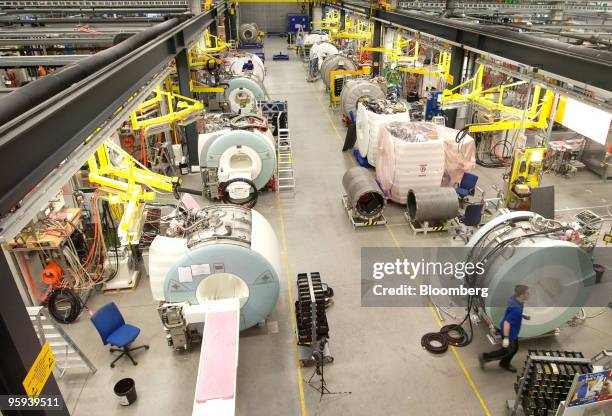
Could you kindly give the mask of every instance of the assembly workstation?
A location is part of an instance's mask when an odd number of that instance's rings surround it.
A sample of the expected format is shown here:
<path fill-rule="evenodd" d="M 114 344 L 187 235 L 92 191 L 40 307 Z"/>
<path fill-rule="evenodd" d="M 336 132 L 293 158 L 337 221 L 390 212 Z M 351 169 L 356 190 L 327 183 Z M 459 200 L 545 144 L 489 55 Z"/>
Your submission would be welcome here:
<path fill-rule="evenodd" d="M 7 415 L 330 415 L 441 415 L 612 416 L 612 222 L 612 50 L 611 1 L 500 1 L 220 0 L 47 1 L 1 0 L 0 9 L 0 239 L 4 253 L 0 263 L 0 412 Z"/>

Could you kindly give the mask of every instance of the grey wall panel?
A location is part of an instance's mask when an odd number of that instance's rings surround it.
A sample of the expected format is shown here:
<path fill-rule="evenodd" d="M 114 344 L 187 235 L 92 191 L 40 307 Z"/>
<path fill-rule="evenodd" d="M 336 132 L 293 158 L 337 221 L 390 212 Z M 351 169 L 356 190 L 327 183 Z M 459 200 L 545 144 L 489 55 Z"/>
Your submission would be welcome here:
<path fill-rule="evenodd" d="M 298 14 L 302 12 L 302 3 L 241 3 L 239 12 L 240 18 L 240 23 L 247 23 L 256 22 L 261 31 L 268 32 L 287 32 L 287 14 Z"/>

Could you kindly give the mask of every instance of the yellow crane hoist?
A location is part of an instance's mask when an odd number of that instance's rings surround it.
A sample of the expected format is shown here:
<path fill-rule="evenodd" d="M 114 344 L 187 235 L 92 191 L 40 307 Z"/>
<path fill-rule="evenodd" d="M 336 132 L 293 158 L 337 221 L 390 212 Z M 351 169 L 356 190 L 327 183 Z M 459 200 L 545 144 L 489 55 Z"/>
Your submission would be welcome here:
<path fill-rule="evenodd" d="M 202 114 L 204 110 L 204 106 L 202 102 L 170 92 L 164 91 L 158 86 L 155 91 L 155 97 L 145 101 L 138 106 L 134 112 L 130 115 L 132 128 L 137 131 L 148 127 L 176 122 L 184 124 L 189 124 Z M 164 101 L 168 114 L 160 115 L 160 106 Z"/>
<path fill-rule="evenodd" d="M 521 109 L 504 105 L 503 101 L 506 91 L 519 85 L 524 85 L 527 81 L 521 81 L 489 88 L 483 89 L 484 66 L 482 63 L 476 72 L 474 77 L 451 89 L 444 90 L 441 96 L 441 102 L 444 107 L 465 105 L 471 103 L 498 114 L 494 122 L 483 124 L 468 124 L 468 132 L 484 132 L 538 128 L 543 129 L 548 126 L 548 121 L 553 103 L 554 94 L 552 90 L 547 89 L 542 98 L 542 89 L 540 85 L 535 85 L 533 90 L 531 103 L 528 109 Z M 470 87 L 468 92 L 462 92 L 466 87 Z"/>
<path fill-rule="evenodd" d="M 158 193 L 173 193 L 180 183 L 180 177 L 170 177 L 152 172 L 110 139 L 97 149 L 96 153 L 88 157 L 89 175 L 90 182 L 100 185 L 99 190 L 106 195 L 111 205 L 120 204 L 123 208 L 123 213 L 118 228 L 118 235 L 122 245 L 138 244 L 142 230 L 144 206 L 143 202 L 155 200 Z"/>

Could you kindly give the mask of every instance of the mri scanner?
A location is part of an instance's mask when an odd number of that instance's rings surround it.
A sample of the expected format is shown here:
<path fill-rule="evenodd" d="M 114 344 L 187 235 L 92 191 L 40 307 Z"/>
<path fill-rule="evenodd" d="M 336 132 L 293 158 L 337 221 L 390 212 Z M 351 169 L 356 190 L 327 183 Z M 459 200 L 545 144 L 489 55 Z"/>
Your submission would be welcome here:
<path fill-rule="evenodd" d="M 200 135 L 198 143 L 200 167 L 205 195 L 210 199 L 223 199 L 229 202 L 241 201 L 249 198 L 250 194 L 255 193 L 266 186 L 275 173 L 276 157 L 274 139 L 269 130 L 262 132 L 258 130 L 224 130 Z"/>
<path fill-rule="evenodd" d="M 532 318 L 523 321 L 519 336 L 523 338 L 536 337 L 553 332 L 560 326 L 573 318 L 586 303 L 595 281 L 595 274 L 590 255 L 575 243 L 565 238 L 568 228 L 557 222 L 547 220 L 534 212 L 518 211 L 503 214 L 493 219 L 478 230 L 468 242 L 469 260 L 475 263 L 486 260 L 486 272 L 477 283 L 477 287 L 489 287 L 489 295 L 482 300 L 483 304 L 481 309 L 491 328 L 498 325 L 504 315 L 508 300 L 517 284 L 525 284 L 529 286 L 531 295 L 525 307 L 525 314 Z"/>
<path fill-rule="evenodd" d="M 263 321 L 275 307 L 279 295 L 280 253 L 278 241 L 272 228 L 262 215 L 253 210 L 233 205 L 216 205 L 190 211 L 176 218 L 171 224 L 166 236 L 158 235 L 150 246 L 149 265 L 150 285 L 153 298 L 161 303 L 158 311 L 166 332 L 167 344 L 177 349 L 189 349 L 192 343 L 200 339 L 202 343 L 195 393 L 193 411 L 193 416 L 234 415 L 235 407 L 239 332 Z"/>
<path fill-rule="evenodd" d="M 265 92 L 262 84 L 254 78 L 243 76 L 232 78 L 228 81 L 228 85 L 225 91 L 225 96 L 226 100 L 229 104 L 230 109 L 232 113 L 240 114 L 255 113 L 257 110 L 257 100 L 265 100 Z"/>
<path fill-rule="evenodd" d="M 265 69 L 264 63 L 259 56 L 249 53 L 242 53 L 241 55 L 233 56 L 226 58 L 229 71 L 235 76 L 240 76 L 244 75 L 243 69 L 243 65 L 250 60 L 252 61 L 254 67 L 251 73 L 252 77 L 256 79 L 258 82 L 263 83 L 266 74 Z"/>

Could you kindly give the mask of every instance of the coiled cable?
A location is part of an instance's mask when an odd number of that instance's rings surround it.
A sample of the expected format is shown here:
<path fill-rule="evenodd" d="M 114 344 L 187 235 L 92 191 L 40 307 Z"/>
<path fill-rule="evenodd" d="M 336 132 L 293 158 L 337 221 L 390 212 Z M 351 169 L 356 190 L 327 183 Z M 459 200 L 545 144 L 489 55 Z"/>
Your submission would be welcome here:
<path fill-rule="evenodd" d="M 219 187 L 219 191 L 221 198 L 223 202 L 243 206 L 248 208 L 252 208 L 256 205 L 258 198 L 258 191 L 257 187 L 253 181 L 249 179 L 245 178 L 234 178 L 222 183 L 221 183 Z M 247 183 L 251 187 L 251 191 L 248 198 L 243 199 L 235 199 L 230 196 L 228 188 L 230 184 L 241 182 Z"/>
<path fill-rule="evenodd" d="M 80 314 L 83 308 L 83 304 L 79 296 L 70 288 L 59 288 L 52 291 L 47 298 L 47 308 L 52 317 L 58 322 L 66 324 L 74 322 Z"/>

